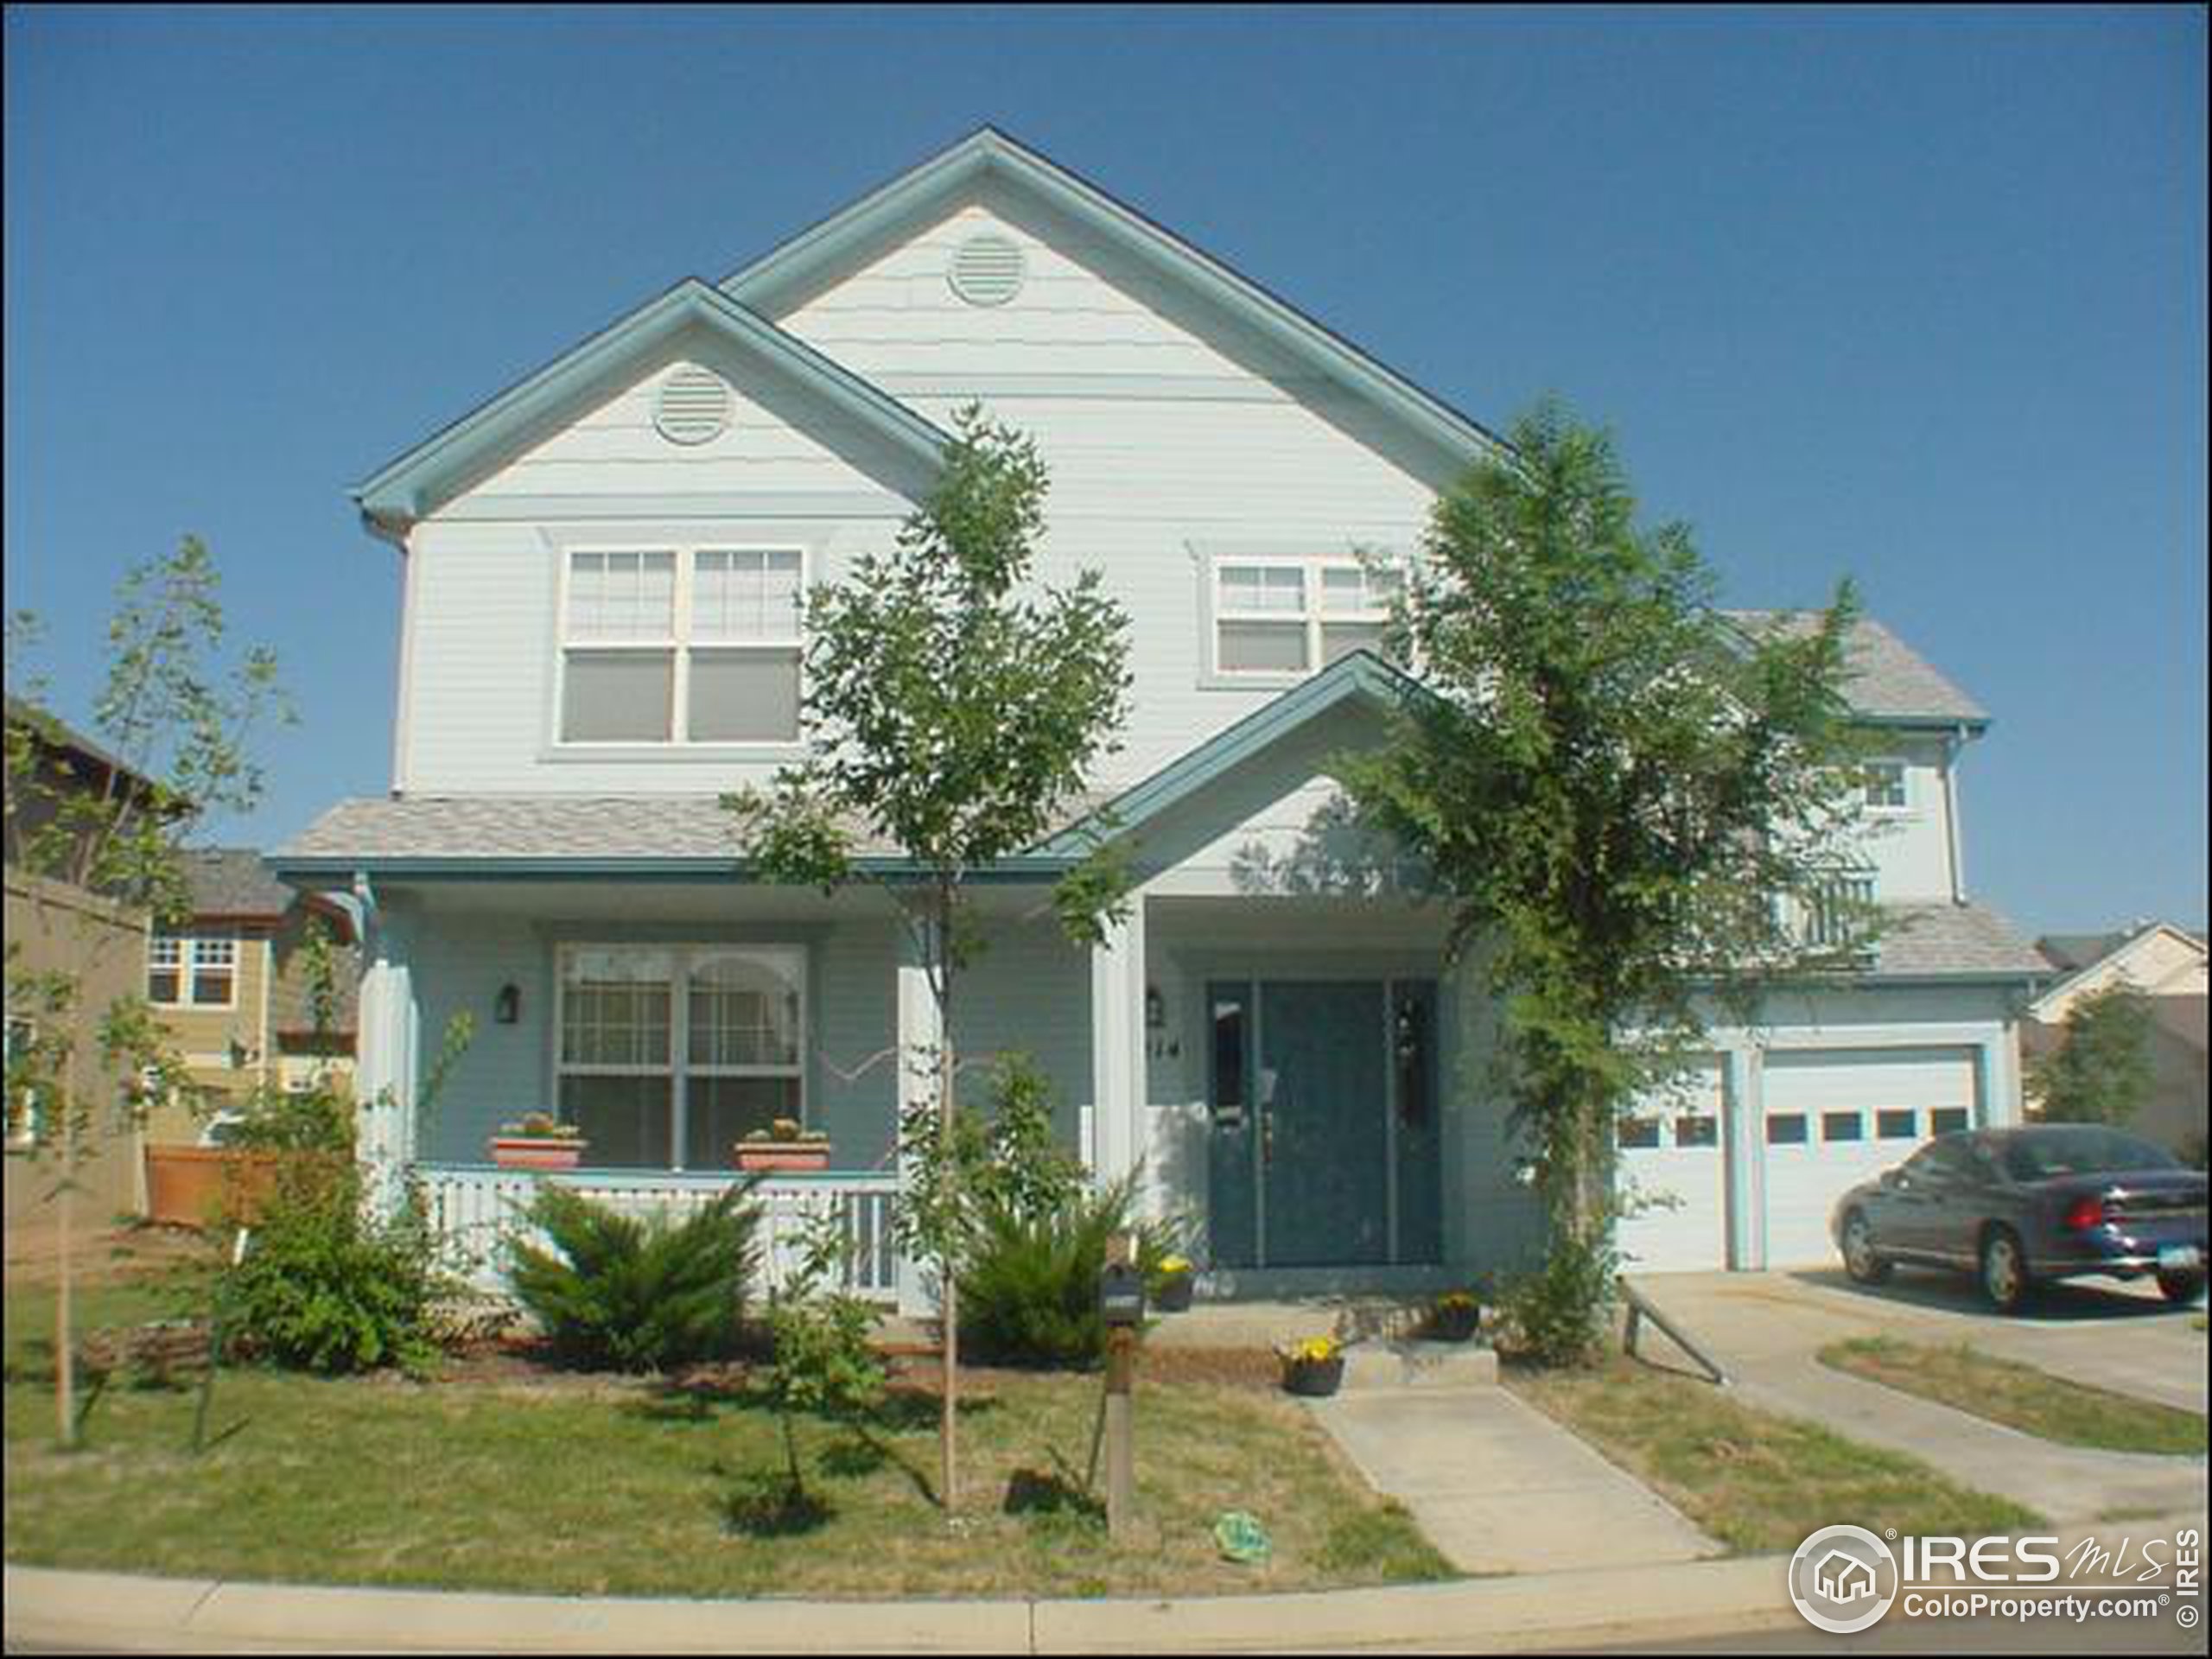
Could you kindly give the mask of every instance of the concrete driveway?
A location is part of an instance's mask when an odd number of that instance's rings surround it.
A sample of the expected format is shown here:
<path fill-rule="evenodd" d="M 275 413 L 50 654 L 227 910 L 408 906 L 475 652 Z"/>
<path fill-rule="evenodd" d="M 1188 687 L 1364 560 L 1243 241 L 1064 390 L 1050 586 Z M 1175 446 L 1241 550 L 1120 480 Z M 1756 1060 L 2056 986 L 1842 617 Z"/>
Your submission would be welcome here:
<path fill-rule="evenodd" d="M 1821 1423 L 1849 1437 L 1916 1455 L 1969 1487 L 2012 1497 L 2056 1522 L 2099 1521 L 2118 1513 L 2201 1513 L 2206 1507 L 2207 1461 L 2063 1447 L 1822 1366 L 1815 1357 L 1823 1345 L 1853 1336 L 1880 1334 L 1929 1344 L 1964 1344 L 2082 1382 L 2202 1413 L 2207 1406 L 2207 1336 L 2195 1325 L 2202 1311 L 2172 1308 L 2156 1292 L 2110 1281 L 2049 1288 L 2026 1318 L 1999 1316 L 1980 1303 L 1968 1281 L 1900 1271 L 1877 1290 L 1853 1285 L 1838 1268 L 1834 1272 L 1672 1274 L 1636 1278 L 1639 1288 L 1726 1366 L 1745 1403 Z M 1647 1338 L 1646 1355 L 1664 1363 L 1670 1351 L 1663 1336 Z"/>

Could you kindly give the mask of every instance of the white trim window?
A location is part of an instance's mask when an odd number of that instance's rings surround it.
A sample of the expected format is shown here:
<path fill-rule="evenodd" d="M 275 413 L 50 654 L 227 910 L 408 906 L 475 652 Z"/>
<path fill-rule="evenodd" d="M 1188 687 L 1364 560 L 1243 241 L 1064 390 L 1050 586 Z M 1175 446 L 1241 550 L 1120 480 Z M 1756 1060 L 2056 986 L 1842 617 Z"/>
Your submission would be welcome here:
<path fill-rule="evenodd" d="M 659 946 L 577 944 L 559 949 L 555 1054 L 560 1116 L 582 1130 L 594 1166 L 727 1170 L 737 1140 L 780 1117 L 804 1122 L 805 954 L 798 946 Z"/>
<path fill-rule="evenodd" d="M 235 1005 L 238 943 L 234 938 L 156 935 L 149 940 L 147 997 L 154 1006 L 169 1008 L 229 1008 Z"/>
<path fill-rule="evenodd" d="M 35 1021 L 25 1017 L 9 1016 L 6 1022 L 5 1147 L 10 1152 L 31 1151 L 39 1145 L 41 1130 L 38 1091 L 22 1075 L 32 1065 L 38 1032 Z"/>
<path fill-rule="evenodd" d="M 1861 779 L 1864 803 L 1869 810 L 1879 813 L 1897 813 L 1910 810 L 1907 763 L 1902 760 L 1885 759 L 1867 761 L 1861 766 Z"/>
<path fill-rule="evenodd" d="M 1382 653 L 1390 607 L 1402 582 L 1400 571 L 1342 555 L 1286 558 L 1217 556 L 1211 563 L 1211 636 L 1209 645 L 1212 673 L 1228 679 L 1281 680 L 1301 677 L 1359 649 Z"/>
<path fill-rule="evenodd" d="M 683 546 L 672 548 L 571 548 L 563 552 L 560 683 L 556 720 L 557 742 L 567 745 L 795 745 L 798 741 L 804 553 L 793 547 Z"/>

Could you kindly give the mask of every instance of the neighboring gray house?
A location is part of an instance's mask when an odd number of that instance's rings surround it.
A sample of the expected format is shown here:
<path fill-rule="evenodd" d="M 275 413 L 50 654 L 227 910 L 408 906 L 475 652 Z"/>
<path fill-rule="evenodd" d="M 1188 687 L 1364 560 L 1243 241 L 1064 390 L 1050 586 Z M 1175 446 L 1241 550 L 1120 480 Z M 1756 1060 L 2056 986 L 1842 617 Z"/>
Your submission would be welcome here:
<path fill-rule="evenodd" d="M 715 284 L 688 278 L 381 468 L 356 493 L 368 530 L 399 553 L 404 588 L 391 794 L 339 804 L 271 861 L 293 885 L 342 897 L 365 926 L 360 1084 L 404 1097 L 449 1015 L 472 1013 L 478 1033 L 429 1123 L 380 1119 L 384 1146 L 423 1166 L 449 1227 L 476 1227 L 531 1179 L 486 1167 L 486 1135 L 528 1109 L 556 1109 L 588 1134 L 591 1190 L 694 1197 L 726 1181 L 730 1143 L 773 1115 L 797 1116 L 833 1137 L 833 1171 L 779 1184 L 779 1209 L 834 1200 L 870 1242 L 891 1198 L 897 1050 L 931 1039 L 929 1003 L 878 890 L 823 895 L 748 881 L 714 796 L 798 755 L 799 593 L 888 541 L 932 481 L 950 411 L 970 398 L 1036 437 L 1052 474 L 1041 573 L 1057 582 L 1093 565 L 1134 619 L 1135 715 L 1098 787 L 1131 829 L 1141 884 L 1130 919 L 1095 950 L 1065 943 L 1045 899 L 1075 847 L 1056 835 L 976 885 L 991 946 L 963 985 L 956 1038 L 967 1052 L 1028 1048 L 1059 1084 L 1065 1135 L 1104 1174 L 1144 1166 L 1153 1202 L 1195 1215 L 1214 1294 L 1440 1282 L 1524 1257 L 1539 1223 L 1482 1066 L 1491 1011 L 1444 958 L 1441 915 L 1342 868 L 1326 757 L 1376 740 L 1396 674 L 1374 656 L 1395 578 L 1357 556 L 1414 557 L 1433 501 L 1497 442 L 1484 428 L 1102 190 L 996 131 L 980 131 Z M 1647 1267 L 1747 1267 L 1825 1259 L 1830 1198 L 1936 1128 L 2018 1118 L 2017 1007 L 2041 959 L 1963 887 L 1956 771 L 1987 716 L 1885 628 L 1868 622 L 1857 638 L 1859 707 L 1886 741 L 1869 791 L 1867 886 L 1897 925 L 1862 975 L 1778 1001 L 1769 1026 L 1719 1030 L 1696 1090 L 1625 1133 L 1631 1173 L 1684 1200 L 1629 1230 Z M 918 1294 L 883 1246 L 862 1269 L 868 1289 Z"/>

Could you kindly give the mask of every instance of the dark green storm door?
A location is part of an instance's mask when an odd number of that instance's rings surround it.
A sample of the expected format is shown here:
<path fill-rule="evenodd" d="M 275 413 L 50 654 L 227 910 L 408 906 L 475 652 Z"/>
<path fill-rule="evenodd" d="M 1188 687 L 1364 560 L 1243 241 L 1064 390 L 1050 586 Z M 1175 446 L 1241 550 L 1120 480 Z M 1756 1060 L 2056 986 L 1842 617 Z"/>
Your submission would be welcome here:
<path fill-rule="evenodd" d="M 1439 1143 L 1435 1107 L 1433 982 L 1373 981 L 1214 982 L 1206 989 L 1211 1032 L 1209 1220 L 1214 1256 L 1224 1267 L 1332 1267 L 1436 1261 L 1440 1243 Z"/>

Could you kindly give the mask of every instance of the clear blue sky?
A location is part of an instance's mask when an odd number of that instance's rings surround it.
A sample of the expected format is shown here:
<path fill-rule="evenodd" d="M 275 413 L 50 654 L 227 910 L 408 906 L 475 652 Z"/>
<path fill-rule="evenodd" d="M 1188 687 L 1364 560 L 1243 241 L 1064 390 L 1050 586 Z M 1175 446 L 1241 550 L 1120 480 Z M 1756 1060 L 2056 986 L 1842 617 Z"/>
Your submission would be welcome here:
<path fill-rule="evenodd" d="M 435 11 L 127 11 L 16 7 L 5 13 L 5 601 L 44 613 L 57 709 L 81 718 L 102 671 L 100 624 L 119 573 L 188 530 L 207 538 L 226 574 L 236 632 L 279 649 L 305 721 L 272 742 L 267 807 L 225 836 L 275 844 L 340 797 L 386 788 L 397 594 L 396 555 L 359 531 L 344 491 L 385 460 L 687 272 L 715 278 L 985 121 L 998 124 L 1258 280 L 1477 417 L 1500 426 L 1547 391 L 1615 428 L 1649 516 L 1689 519 L 1733 604 L 1816 604 L 1849 572 L 1874 610 L 1995 713 L 1963 773 L 1969 885 L 2034 931 L 2206 915 L 2206 21 L 2202 11 L 1409 12 L 1357 10 Z"/>

